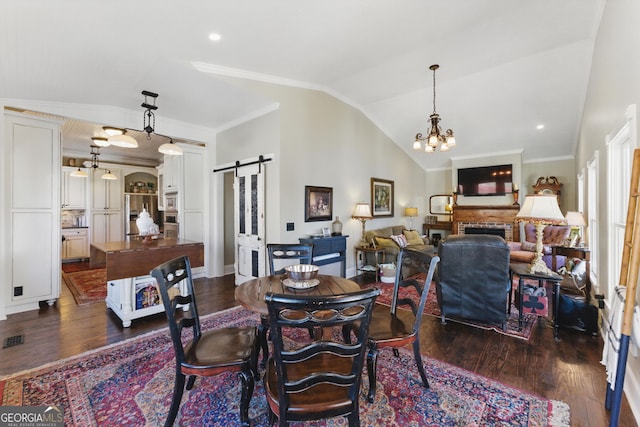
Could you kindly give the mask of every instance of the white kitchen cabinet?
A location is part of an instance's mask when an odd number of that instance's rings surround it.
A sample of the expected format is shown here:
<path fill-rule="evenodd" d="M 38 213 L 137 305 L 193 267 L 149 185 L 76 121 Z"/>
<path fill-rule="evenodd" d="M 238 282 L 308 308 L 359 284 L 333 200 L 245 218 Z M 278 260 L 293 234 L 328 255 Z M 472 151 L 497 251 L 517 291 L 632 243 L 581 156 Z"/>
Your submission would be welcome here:
<path fill-rule="evenodd" d="M 165 166 L 161 165 L 156 168 L 157 169 L 158 197 L 158 211 L 165 211 L 164 200 L 164 167 Z"/>
<path fill-rule="evenodd" d="M 122 171 L 119 169 L 109 169 L 111 173 L 117 176 L 117 180 L 105 180 L 100 177 L 106 172 L 102 169 L 93 169 L 90 175 L 92 184 L 91 190 L 92 192 L 92 210 L 123 210 L 123 202 L 124 186 L 122 176 Z"/>
<path fill-rule="evenodd" d="M 100 243 L 124 240 L 124 221 L 122 211 L 92 211 L 91 218 L 91 243 Z"/>
<path fill-rule="evenodd" d="M 87 192 L 88 184 L 88 178 L 84 177 L 74 177 L 70 174 L 79 168 L 71 167 L 62 167 L 62 180 L 61 184 L 62 188 L 61 195 L 61 207 L 64 209 L 86 209 Z M 82 169 L 86 172 L 86 168 Z"/>
<path fill-rule="evenodd" d="M 70 229 L 62 229 L 62 260 L 74 259 L 89 258 L 89 244 L 87 228 L 74 228 Z"/>
<path fill-rule="evenodd" d="M 164 175 L 163 179 L 164 183 L 163 187 L 165 193 L 174 192 L 179 192 L 182 184 L 183 160 L 183 156 L 164 155 L 164 160 L 163 169 Z"/>
<path fill-rule="evenodd" d="M 5 288 L 4 293 L 9 298 L 5 300 L 5 313 L 10 314 L 39 308 L 39 301 L 46 301 L 53 306 L 60 293 L 60 209 L 61 203 L 60 122 L 49 119 L 38 119 L 13 112 L 5 111 L 5 134 L 4 143 L 0 148 L 7 177 L 13 177 L 7 183 L 4 210 L 7 249 L 5 253 L 6 267 L 0 272 L 1 282 Z"/>

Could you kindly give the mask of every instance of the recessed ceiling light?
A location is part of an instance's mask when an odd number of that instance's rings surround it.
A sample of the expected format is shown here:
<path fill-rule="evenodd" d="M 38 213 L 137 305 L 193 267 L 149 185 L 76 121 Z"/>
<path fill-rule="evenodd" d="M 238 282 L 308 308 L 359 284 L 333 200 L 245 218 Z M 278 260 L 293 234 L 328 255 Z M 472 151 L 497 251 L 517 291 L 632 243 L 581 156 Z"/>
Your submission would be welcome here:
<path fill-rule="evenodd" d="M 537 129 L 539 130 L 544 129 L 545 125 L 544 127 L 544 124 L 539 124 L 536 126 L 536 130 Z"/>
<path fill-rule="evenodd" d="M 212 41 L 219 41 L 221 39 L 221 35 L 217 33 L 213 33 L 209 34 L 209 39 Z"/>

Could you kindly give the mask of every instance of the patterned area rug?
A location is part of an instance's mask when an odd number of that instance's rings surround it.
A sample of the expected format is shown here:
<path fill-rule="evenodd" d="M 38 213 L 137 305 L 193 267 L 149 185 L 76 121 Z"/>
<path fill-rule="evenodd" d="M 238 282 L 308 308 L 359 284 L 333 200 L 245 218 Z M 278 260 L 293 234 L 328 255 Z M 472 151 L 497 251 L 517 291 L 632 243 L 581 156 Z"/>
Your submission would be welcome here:
<path fill-rule="evenodd" d="M 127 341 L 0 379 L 0 405 L 57 405 L 64 409 L 64 425 L 91 426 L 155 426 L 163 424 L 170 405 L 175 369 L 172 346 L 167 331 L 157 331 Z M 568 426 L 570 421 L 569 409 L 566 403 L 541 398 L 445 363 L 428 358 L 423 359 L 431 388 L 423 388 L 412 356 L 407 349 L 401 349 L 399 359 L 390 351 L 381 351 L 378 361 L 378 388 L 375 403 L 369 404 L 366 400 L 367 380 L 364 374 L 360 406 L 361 425 L 375 426 Z M 238 407 L 241 386 L 235 374 L 230 373 L 211 378 L 199 378 L 191 391 L 185 391 L 176 425 L 230 426 L 239 424 Z M 202 319 L 204 329 L 232 325 L 258 325 L 258 316 L 242 308 L 236 307 Z M 253 427 L 268 426 L 268 409 L 261 381 L 254 390 L 249 414 Z M 344 426 L 346 419 L 337 418 L 312 424 L 316 426 Z"/>
<path fill-rule="evenodd" d="M 486 330 L 493 330 L 498 333 L 519 338 L 528 340 L 538 319 L 537 315 L 527 313 L 523 314 L 523 325 L 522 330 L 518 330 L 518 318 L 519 310 L 512 304 L 510 316 L 509 314 L 506 327 L 503 331 L 502 325 L 495 325 L 472 321 L 452 318 L 447 318 L 447 321 L 453 321 Z M 425 308 L 424 314 L 436 317 L 441 317 L 441 312 L 437 300 L 435 282 L 430 287 Z M 393 283 L 388 283 L 378 282 L 361 286 L 364 288 L 373 287 L 377 287 L 381 290 L 381 294 L 376 301 L 390 306 L 393 292 Z M 417 301 L 419 300 L 417 292 L 412 288 L 404 288 L 400 290 L 400 297 L 410 297 Z"/>
<path fill-rule="evenodd" d="M 62 273 L 63 280 L 71 292 L 75 300 L 77 305 L 91 304 L 99 302 L 104 302 L 107 294 L 107 290 L 106 269 L 95 269 L 68 273 Z"/>

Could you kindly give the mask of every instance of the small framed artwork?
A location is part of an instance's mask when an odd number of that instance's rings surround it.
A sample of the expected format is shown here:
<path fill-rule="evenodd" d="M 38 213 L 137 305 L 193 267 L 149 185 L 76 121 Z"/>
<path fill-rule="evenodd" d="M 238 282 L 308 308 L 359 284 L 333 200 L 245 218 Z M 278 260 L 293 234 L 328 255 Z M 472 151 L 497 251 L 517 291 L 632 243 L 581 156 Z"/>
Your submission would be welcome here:
<path fill-rule="evenodd" d="M 333 215 L 332 214 L 333 202 L 332 198 L 333 190 L 331 187 L 325 187 L 305 186 L 305 222 L 332 220 Z"/>
<path fill-rule="evenodd" d="M 326 227 L 322 228 L 322 236 L 325 237 L 330 237 L 331 235 L 331 231 L 329 227 Z"/>
<path fill-rule="evenodd" d="M 372 213 L 373 217 L 394 217 L 394 181 L 387 180 L 376 178 L 371 178 L 371 193 Z"/>

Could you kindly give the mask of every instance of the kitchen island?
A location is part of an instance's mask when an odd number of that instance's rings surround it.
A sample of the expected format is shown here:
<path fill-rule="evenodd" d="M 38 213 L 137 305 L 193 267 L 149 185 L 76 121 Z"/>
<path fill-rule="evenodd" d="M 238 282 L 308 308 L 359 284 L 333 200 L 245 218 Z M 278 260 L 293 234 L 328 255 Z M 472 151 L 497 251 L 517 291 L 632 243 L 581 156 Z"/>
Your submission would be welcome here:
<path fill-rule="evenodd" d="M 107 293 L 106 304 L 122 321 L 124 327 L 129 327 L 133 319 L 139 318 L 164 311 L 154 279 L 149 274 L 150 270 L 163 263 L 177 257 L 185 255 L 189 257 L 192 267 L 199 267 L 204 265 L 204 246 L 202 242 L 174 239 L 158 239 L 146 244 L 142 240 L 133 240 L 127 241 L 96 243 L 91 244 L 90 257 L 90 268 L 106 268 L 107 282 Z"/>

